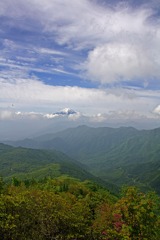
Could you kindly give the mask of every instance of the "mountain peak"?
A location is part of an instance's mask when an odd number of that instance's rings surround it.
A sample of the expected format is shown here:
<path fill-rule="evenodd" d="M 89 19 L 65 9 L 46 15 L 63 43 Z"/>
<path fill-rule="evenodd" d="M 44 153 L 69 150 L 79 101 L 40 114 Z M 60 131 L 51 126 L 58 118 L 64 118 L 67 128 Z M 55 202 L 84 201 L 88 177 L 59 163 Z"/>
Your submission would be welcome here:
<path fill-rule="evenodd" d="M 74 110 L 69 108 L 65 108 L 61 110 L 60 111 L 55 113 L 55 114 L 62 115 L 67 115 L 76 114 L 78 113 Z"/>

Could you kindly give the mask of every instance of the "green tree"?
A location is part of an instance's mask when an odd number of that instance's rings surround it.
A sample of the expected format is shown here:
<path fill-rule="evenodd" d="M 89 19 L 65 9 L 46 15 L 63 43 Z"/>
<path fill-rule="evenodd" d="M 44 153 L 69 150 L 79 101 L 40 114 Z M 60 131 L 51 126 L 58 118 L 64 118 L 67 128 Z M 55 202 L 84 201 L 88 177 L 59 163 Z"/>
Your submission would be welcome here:
<path fill-rule="evenodd" d="M 149 193 L 145 194 L 140 192 L 137 188 L 133 187 L 128 187 L 123 192 L 123 196 L 114 204 L 103 204 L 97 208 L 96 217 L 93 226 L 96 239 L 106 239 L 121 240 L 119 239 L 128 240 L 160 240 L 160 234 L 159 229 L 160 229 L 159 206 L 159 198 L 153 193 Z"/>
<path fill-rule="evenodd" d="M 147 240 L 153 239 L 157 240 L 160 239 L 160 236 L 158 232 L 159 227 L 159 200 L 158 196 L 154 193 L 151 192 L 146 194 L 145 193 L 141 193 L 136 187 L 131 187 L 124 190 L 124 196 L 116 203 L 115 208 L 116 209 L 115 214 L 119 214 L 121 217 L 121 219 L 128 228 L 130 239 Z"/>

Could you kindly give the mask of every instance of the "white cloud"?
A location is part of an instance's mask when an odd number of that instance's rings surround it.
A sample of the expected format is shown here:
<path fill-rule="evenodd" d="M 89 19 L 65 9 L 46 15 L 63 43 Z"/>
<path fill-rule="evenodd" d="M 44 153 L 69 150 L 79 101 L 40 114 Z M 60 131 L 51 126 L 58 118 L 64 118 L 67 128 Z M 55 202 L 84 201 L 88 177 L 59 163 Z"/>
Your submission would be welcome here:
<path fill-rule="evenodd" d="M 68 119 L 72 121 L 76 121 L 80 119 L 80 118 L 84 116 L 79 112 L 75 113 L 77 114 L 72 114 L 68 115 Z"/>
<path fill-rule="evenodd" d="M 153 114 L 154 113 L 158 115 L 160 115 L 160 105 L 159 105 L 153 110 Z"/>
<path fill-rule="evenodd" d="M 43 118 L 43 114 L 42 113 L 34 112 L 23 112 L 17 111 L 19 112 L 15 112 L 15 117 L 18 119 L 30 119 L 34 120 L 41 119 Z"/>
<path fill-rule="evenodd" d="M 62 114 L 62 111 L 55 113 L 46 113 L 34 112 L 30 112 L 14 111 L 14 109 L 10 109 L 6 110 L 1 108 L 0 111 L 0 120 L 23 120 L 27 119 L 30 120 L 40 120 L 49 119 L 60 118 L 64 118 L 72 121 L 76 121 L 77 120 L 82 116 L 80 112 L 76 112 L 70 113 L 67 112 Z"/>
<path fill-rule="evenodd" d="M 0 111 L 0 120 L 5 120 L 13 118 L 14 114 L 12 111 L 4 110 L 2 111 Z"/>
<path fill-rule="evenodd" d="M 117 6 L 114 8 L 105 7 L 87 0 L 79 1 L 72 1 L 67 0 L 63 1 L 55 1 L 53 2 L 45 0 L 44 17 L 47 11 L 49 18 L 43 20 L 45 31 L 54 32 L 56 31 L 57 35 L 56 41 L 60 44 L 67 44 L 71 47 L 77 49 L 90 49 L 87 61 L 84 62 L 83 69 L 85 68 L 87 76 L 91 80 L 95 80 L 104 83 L 112 83 L 124 81 L 132 81 L 139 78 L 144 84 L 152 78 L 159 78 L 160 74 L 160 59 L 159 55 L 160 47 L 160 27 L 159 20 L 150 19 L 154 13 L 154 11 L 146 5 L 139 8 L 134 9 L 126 5 L 124 6 Z M 51 10 L 55 10 L 55 15 L 51 14 Z M 44 3 L 42 0 L 41 7 Z"/>
<path fill-rule="evenodd" d="M 92 116 L 90 116 L 89 120 L 90 118 L 90 122 L 97 122 L 95 123 L 104 122 L 107 120 L 107 115 L 105 114 L 100 113 L 96 114 Z"/>
<path fill-rule="evenodd" d="M 33 120 L 42 119 L 44 117 L 42 113 L 34 112 L 27 112 L 15 111 L 14 108 L 8 108 L 7 110 L 3 108 L 1 108 L 0 111 L 0 120 L 12 120 L 27 119 Z"/>
<path fill-rule="evenodd" d="M 90 79 L 99 81 L 102 83 L 111 83 L 120 81 L 129 81 L 141 78 L 144 81 L 151 78 L 160 76 L 160 66 L 159 62 L 160 58 L 156 55 L 152 56 L 152 50 L 148 50 L 142 46 L 137 46 L 126 44 L 112 43 L 114 44 L 106 44 L 96 48 L 92 51 L 90 53 L 85 67 L 88 75 Z"/>
<path fill-rule="evenodd" d="M 148 22 L 148 18 L 154 13 L 150 7 L 142 7 L 134 9 L 126 5 L 124 7 L 118 5 L 112 8 L 87 0 L 77 0 L 73 1 L 67 0 L 40 0 L 27 0 L 22 2 L 21 0 L 1 0 L 1 6 L 2 14 L 8 16 L 12 16 L 13 20 L 22 17 L 31 20 L 33 24 L 37 20 L 43 27 L 43 31 L 46 32 L 46 31 L 56 33 L 54 37 L 59 43 L 72 44 L 78 48 L 81 44 L 84 48 L 86 46 L 95 47 L 99 44 L 106 43 L 110 41 L 129 41 L 134 42 L 139 40 L 146 41 L 153 37 L 152 35 L 156 36 L 156 31 L 160 28 L 156 24 Z"/>
<path fill-rule="evenodd" d="M 46 67 L 47 66 L 43 67 L 42 66 L 38 67 L 34 67 L 28 64 L 24 64 L 20 63 L 17 61 L 13 61 L 7 60 L 9 61 L 0 61 L 0 66 L 7 67 L 8 67 L 8 70 L 2 70 L 0 74 L 0 76 L 6 78 L 6 77 L 9 79 L 14 77 L 18 78 L 19 77 L 28 77 L 31 70 L 32 71 L 42 73 L 50 73 L 48 74 L 61 73 L 67 75 L 71 75 L 75 76 L 77 75 L 71 72 L 66 71 L 61 68 L 56 68 L 52 66 Z"/>
<path fill-rule="evenodd" d="M 59 55 L 66 56 L 67 54 L 67 53 L 55 50 L 47 48 L 35 48 L 34 50 L 39 53 L 43 54 L 54 55 Z"/>
<path fill-rule="evenodd" d="M 52 86 L 46 85 L 42 82 L 37 80 L 29 79 L 13 79 L 9 82 L 10 81 L 4 79 L 0 79 L 0 98 L 1 100 L 5 99 L 9 99 L 10 101 L 21 102 L 27 102 L 29 103 L 38 101 L 46 103 L 52 103 L 56 104 L 59 103 L 64 104 L 65 102 L 70 104 L 65 104 L 68 105 L 73 104 L 73 99 L 76 104 L 79 103 L 86 103 L 86 101 L 91 103 L 91 99 L 97 96 L 97 98 L 100 91 L 95 89 L 88 89 L 76 87 L 72 87 L 66 86 L 67 87 L 56 86 Z"/>
<path fill-rule="evenodd" d="M 160 52 L 160 22 L 157 14 L 157 19 L 153 17 L 155 10 L 150 7 L 154 5 L 156 1 L 142 5 L 138 8 L 134 8 L 126 4 L 118 4 L 111 7 L 107 4 L 103 5 L 95 1 L 85 0 L 76 0 L 72 1 L 68 0 L 28 0 L 24 1 L 16 0 L 2 0 L 0 4 L 1 9 L 0 14 L 7 16 L 12 17 L 13 23 L 17 24 L 17 19 L 25 19 L 25 21 L 19 21 L 22 29 L 29 25 L 29 27 L 34 29 L 37 24 L 41 31 L 48 34 L 60 45 L 64 44 L 73 49 L 86 49 L 89 53 L 87 59 L 84 63 L 82 69 L 85 70 L 90 80 L 97 81 L 101 83 L 111 83 L 134 80 L 136 78 L 140 79 L 144 84 L 152 78 L 159 78 L 160 74 L 160 58 L 158 53 Z M 48 48 L 38 47 L 36 51 L 42 54 L 64 55 L 63 52 Z M 5 44 L 9 47 L 17 47 L 10 41 L 6 39 Z"/>
<path fill-rule="evenodd" d="M 48 114 L 50 113 L 44 115 L 44 117 L 48 119 L 52 119 L 58 117 L 58 115 L 56 114 Z"/>
<path fill-rule="evenodd" d="M 10 81 L 4 79 L 0 79 L 0 106 L 4 108 L 8 108 L 8 106 L 14 106 L 15 111 L 26 112 L 39 112 L 45 114 L 51 114 L 51 115 L 47 115 L 48 117 L 55 113 L 67 106 L 72 109 L 75 109 L 79 112 L 83 113 L 83 115 L 95 115 L 99 113 L 103 114 L 107 114 L 112 111 L 116 112 L 120 111 L 124 113 L 129 111 L 130 112 L 136 112 L 142 115 L 149 116 L 154 113 L 152 113 L 155 106 L 159 104 L 160 98 L 160 91 L 145 90 L 135 89 L 124 89 L 120 88 L 114 89 L 93 89 L 76 87 L 62 86 L 51 86 L 47 85 L 40 81 L 32 79 L 13 79 L 9 82 Z"/>

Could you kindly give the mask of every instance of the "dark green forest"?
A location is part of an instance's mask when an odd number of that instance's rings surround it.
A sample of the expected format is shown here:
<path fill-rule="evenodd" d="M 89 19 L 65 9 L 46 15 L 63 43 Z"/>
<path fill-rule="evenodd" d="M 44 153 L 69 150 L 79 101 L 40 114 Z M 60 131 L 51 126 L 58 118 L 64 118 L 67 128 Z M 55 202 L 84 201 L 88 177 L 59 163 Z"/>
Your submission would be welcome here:
<path fill-rule="evenodd" d="M 50 239 L 61 240 L 113 240 L 125 239 L 128 240 L 160 240 L 160 213 L 159 198 L 154 192 L 143 193 L 134 187 L 124 188 L 120 196 L 116 196 L 108 192 L 107 190 L 92 182 L 87 180 L 82 182 L 74 178 L 63 176 L 54 179 L 50 178 L 46 178 L 40 181 L 33 180 L 27 180 L 23 181 L 13 177 L 11 184 L 5 184 L 1 178 L 0 185 L 0 240 L 46 240 Z"/>

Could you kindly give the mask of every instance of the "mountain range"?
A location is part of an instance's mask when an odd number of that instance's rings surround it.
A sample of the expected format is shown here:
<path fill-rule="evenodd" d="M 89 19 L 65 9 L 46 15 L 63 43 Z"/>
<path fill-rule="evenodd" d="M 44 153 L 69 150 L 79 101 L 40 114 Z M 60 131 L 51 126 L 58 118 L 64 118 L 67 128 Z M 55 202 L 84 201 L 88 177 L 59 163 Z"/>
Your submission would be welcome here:
<path fill-rule="evenodd" d="M 33 179 L 38 180 L 42 180 L 49 177 L 54 178 L 58 177 L 62 175 L 67 175 L 74 178 L 77 178 L 83 181 L 86 180 L 90 180 L 106 188 L 112 192 L 117 193 L 118 189 L 114 184 L 104 181 L 88 172 L 84 165 L 72 159 L 65 154 L 61 152 L 54 150 L 44 150 L 34 149 L 19 147 L 14 147 L 4 144 L 0 143 L 0 175 L 5 181 L 10 182 L 13 178 L 17 178 L 21 180 L 31 180 Z"/>
<path fill-rule="evenodd" d="M 160 128 L 149 130 L 140 130 L 130 127 L 111 128 L 103 127 L 96 128 L 85 126 L 80 126 L 75 128 L 71 128 L 63 131 L 52 134 L 46 134 L 35 138 L 12 142 L 7 143 L 15 147 L 21 147 L 37 149 L 54 150 L 60 151 L 66 154 L 70 157 L 84 166 L 92 174 L 107 182 L 111 182 L 119 186 L 126 185 L 136 185 L 145 189 L 155 189 L 159 194 L 160 192 Z"/>

